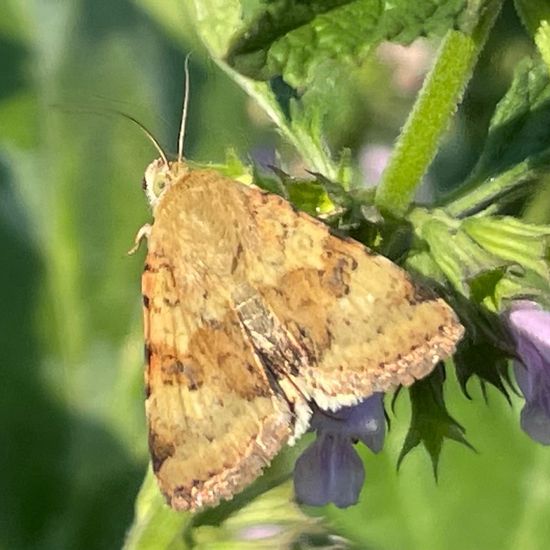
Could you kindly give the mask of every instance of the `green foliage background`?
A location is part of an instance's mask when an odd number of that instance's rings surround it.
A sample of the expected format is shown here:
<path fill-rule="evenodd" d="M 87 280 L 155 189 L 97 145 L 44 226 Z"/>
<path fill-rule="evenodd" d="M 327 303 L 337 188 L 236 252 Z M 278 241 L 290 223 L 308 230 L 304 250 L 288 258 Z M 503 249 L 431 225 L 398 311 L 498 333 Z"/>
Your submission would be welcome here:
<path fill-rule="evenodd" d="M 66 0 L 61 2 L 0 0 L 0 334 L 0 549 L 120 548 L 133 519 L 135 500 L 148 464 L 143 410 L 140 275 L 143 255 L 125 256 L 137 229 L 150 218 L 140 186 L 143 170 L 155 153 L 143 135 L 120 117 L 101 115 L 109 109 L 120 109 L 139 119 L 174 150 L 179 118 L 185 53 L 191 51 L 192 90 L 186 147 L 187 157 L 198 160 L 223 161 L 228 146 L 244 157 L 252 151 L 277 147 L 290 154 L 242 91 L 211 62 L 193 32 L 183 3 L 140 0 Z M 452 373 L 446 386 L 448 410 L 467 428 L 467 437 L 478 453 L 452 442 L 443 449 L 438 484 L 433 479 L 430 461 L 422 449 L 414 451 L 396 474 L 395 465 L 409 423 L 408 397 L 399 397 L 385 449 L 379 456 L 364 454 L 368 480 L 356 508 L 308 510 L 325 518 L 327 528 L 366 549 L 544 549 L 550 539 L 550 451 L 531 442 L 518 428 L 519 400 L 510 407 L 498 392 L 489 390 L 487 407 L 474 382 L 469 383 L 473 401 L 464 400 Z M 432 169 L 433 181 L 449 189 L 471 167 L 495 104 L 508 88 L 515 63 L 532 48 L 509 5 L 498 21 L 457 118 Z M 329 113 L 328 133 L 335 148 L 394 139 L 414 98 L 391 92 L 389 68 L 373 63 L 364 68 L 358 89 L 343 85 L 339 95 L 346 99 Z M 549 222 L 550 212 L 543 193 L 527 213 L 534 222 Z M 183 542 L 163 544 L 158 537 L 146 548 L 185 547 Z"/>

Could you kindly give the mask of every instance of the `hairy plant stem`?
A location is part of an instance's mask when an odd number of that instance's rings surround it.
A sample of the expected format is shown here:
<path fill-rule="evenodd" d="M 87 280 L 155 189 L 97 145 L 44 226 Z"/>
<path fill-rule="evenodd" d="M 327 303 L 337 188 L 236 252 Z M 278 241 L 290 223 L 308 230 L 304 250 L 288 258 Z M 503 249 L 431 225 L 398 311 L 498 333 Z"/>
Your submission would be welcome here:
<path fill-rule="evenodd" d="M 449 31 L 441 45 L 434 65 L 427 77 L 395 147 L 391 158 L 376 192 L 375 202 L 379 209 L 398 217 L 404 216 L 414 196 L 415 191 L 437 151 L 437 147 L 462 97 L 466 85 L 471 77 L 476 62 L 494 22 L 500 10 L 503 0 L 492 0 L 470 34 L 454 30 Z"/>

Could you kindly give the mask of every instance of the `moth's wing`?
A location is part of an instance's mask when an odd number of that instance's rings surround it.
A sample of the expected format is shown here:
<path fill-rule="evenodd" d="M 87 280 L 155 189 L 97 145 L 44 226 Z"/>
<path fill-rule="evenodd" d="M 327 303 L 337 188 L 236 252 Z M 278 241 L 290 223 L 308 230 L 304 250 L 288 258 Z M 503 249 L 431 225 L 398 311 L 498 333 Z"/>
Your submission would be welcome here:
<path fill-rule="evenodd" d="M 209 289 L 182 277 L 178 270 L 182 263 L 179 257 L 175 263 L 168 239 L 154 225 L 142 280 L 146 349 L 146 408 L 149 426 L 149 442 L 153 467 L 161 489 L 170 504 L 176 509 L 193 510 L 230 498 L 255 479 L 287 440 L 291 429 L 291 419 L 287 401 L 274 391 L 242 330 L 240 322 L 234 311 L 226 308 L 225 317 L 210 315 L 206 300 Z"/>
<path fill-rule="evenodd" d="M 296 375 L 290 375 L 306 396 L 315 400 L 321 408 L 336 409 L 347 404 L 352 404 L 376 391 L 386 391 L 400 385 L 407 385 L 428 374 L 439 360 L 449 356 L 462 336 L 463 329 L 451 308 L 439 297 L 414 283 L 406 271 L 352 239 L 333 236 L 327 226 L 304 213 L 298 212 L 286 201 L 275 195 L 265 193 L 255 188 L 247 188 L 245 192 L 254 235 L 248 238 L 262 244 L 254 252 L 253 246 L 245 246 L 248 255 L 245 261 L 248 282 L 260 294 L 265 305 L 293 337 L 309 359 Z"/>

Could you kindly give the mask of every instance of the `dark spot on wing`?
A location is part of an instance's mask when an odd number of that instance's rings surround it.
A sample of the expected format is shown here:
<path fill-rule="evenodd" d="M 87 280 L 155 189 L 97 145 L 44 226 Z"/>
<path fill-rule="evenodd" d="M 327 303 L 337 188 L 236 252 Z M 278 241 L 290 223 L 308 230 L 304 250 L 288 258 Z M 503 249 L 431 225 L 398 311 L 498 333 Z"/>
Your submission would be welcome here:
<path fill-rule="evenodd" d="M 152 460 L 153 471 L 157 474 L 165 460 L 173 456 L 175 452 L 175 448 L 173 443 L 164 441 L 153 431 L 149 431 L 149 447 Z"/>
<path fill-rule="evenodd" d="M 231 274 L 233 274 L 237 267 L 241 256 L 243 251 L 243 248 L 241 243 L 239 242 L 234 256 L 233 256 L 231 268 Z"/>
<path fill-rule="evenodd" d="M 146 364 L 148 364 L 150 363 L 151 355 L 151 350 L 150 346 L 146 343 L 144 345 L 144 359 Z"/>

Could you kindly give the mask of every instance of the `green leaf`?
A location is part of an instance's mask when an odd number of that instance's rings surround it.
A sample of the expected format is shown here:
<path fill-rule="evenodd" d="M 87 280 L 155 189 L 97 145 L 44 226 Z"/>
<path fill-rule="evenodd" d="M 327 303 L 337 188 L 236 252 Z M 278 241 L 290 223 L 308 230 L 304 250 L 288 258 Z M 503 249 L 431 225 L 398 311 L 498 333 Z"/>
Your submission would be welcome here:
<path fill-rule="evenodd" d="M 313 216 L 317 216 L 328 213 L 334 210 L 334 205 L 329 196 L 323 183 L 318 180 L 306 180 L 292 177 L 280 170 L 275 170 L 280 179 L 282 185 L 286 190 L 289 200 L 298 208 L 308 213 Z"/>
<path fill-rule="evenodd" d="M 409 271 L 418 273 L 425 277 L 437 282 L 442 285 L 447 281 L 446 277 L 437 264 L 428 250 L 424 249 L 417 249 L 415 248 L 409 251 L 406 261 L 406 266 Z"/>
<path fill-rule="evenodd" d="M 497 217 L 491 216 L 477 216 L 465 219 L 460 225 L 470 237 L 480 246 L 497 257 L 507 261 L 519 264 L 522 268 L 529 269 L 548 280 L 549 276 L 548 257 L 550 226 L 539 226 L 525 223 L 515 218 L 502 216 Z"/>
<path fill-rule="evenodd" d="M 489 251 L 483 248 L 463 230 L 459 222 L 448 217 L 440 211 L 428 212 L 417 207 L 409 216 L 417 235 L 428 246 L 429 252 L 435 263 L 451 284 L 462 294 L 466 296 L 470 296 L 470 284 L 480 275 L 507 266 L 507 261 L 500 259 Z M 429 272 L 424 274 L 429 277 Z"/>
<path fill-rule="evenodd" d="M 482 272 L 471 280 L 469 284 L 470 288 L 470 295 L 471 299 L 474 304 L 482 304 L 488 297 L 493 298 L 497 286 L 509 270 L 508 266 L 502 266 L 494 269 Z"/>
<path fill-rule="evenodd" d="M 420 444 L 424 446 L 431 458 L 434 475 L 437 479 L 437 471 L 440 454 L 445 439 L 451 439 L 473 449 L 464 436 L 465 430 L 458 422 L 451 417 L 447 410 L 443 397 L 443 384 L 445 376 L 443 367 L 440 365 L 427 377 L 414 383 L 409 390 L 412 410 L 411 423 L 398 459 L 398 468 L 407 454 Z"/>
<path fill-rule="evenodd" d="M 227 62 L 238 71 L 253 78 L 267 80 L 280 75 L 294 87 L 302 86 L 310 81 L 318 65 L 328 58 L 336 58 L 342 61 L 359 61 L 376 45 L 385 39 L 407 44 L 419 36 L 432 35 L 442 36 L 450 28 L 468 29 L 478 18 L 480 10 L 486 2 L 461 0 L 422 0 L 412 3 L 407 0 L 384 2 L 377 0 L 311 0 L 307 2 L 296 0 L 278 0 L 269 2 L 242 2 L 243 16 L 250 21 L 233 40 L 226 57 Z"/>
<path fill-rule="evenodd" d="M 504 351 L 509 355 L 513 355 L 515 345 L 507 330 L 500 320 L 498 313 L 486 307 L 484 303 L 476 303 L 456 293 L 449 293 L 446 297 L 459 317 L 466 330 L 466 336 L 472 343 L 476 343 L 488 342 Z"/>
<path fill-rule="evenodd" d="M 410 250 L 414 236 L 412 226 L 406 221 L 389 217 L 384 218 L 384 223 L 380 224 L 378 238 L 374 248 L 380 253 L 396 263 L 402 263 L 406 257 Z"/>
<path fill-rule="evenodd" d="M 317 182 L 324 190 L 334 205 L 338 205 L 344 209 L 348 209 L 353 207 L 355 193 L 349 192 L 344 189 L 343 186 L 330 180 L 321 174 L 310 172 L 315 177 Z"/>
<path fill-rule="evenodd" d="M 167 506 L 159 490 L 153 472 L 149 468 L 137 498 L 133 523 L 127 535 L 123 550 L 184 550 L 188 548 L 226 548 L 257 548 L 253 533 L 247 534 L 262 526 L 266 532 L 266 539 L 276 548 L 290 547 L 293 541 L 314 539 L 329 540 L 330 534 L 321 523 L 306 516 L 293 501 L 292 482 L 287 479 L 297 454 L 303 450 L 304 445 L 300 444 L 275 460 L 275 467 L 271 469 L 255 483 L 230 501 L 226 501 L 214 508 L 207 509 L 194 515 L 189 513 L 177 512 Z"/>
<path fill-rule="evenodd" d="M 413 3 L 408 0 L 385 1 L 385 11 L 382 17 L 381 32 L 385 39 L 408 44 L 419 36 L 441 36 L 451 28 L 467 33 L 472 31 L 484 11 L 492 0 L 425 0 Z"/>
<path fill-rule="evenodd" d="M 545 0 L 514 0 L 516 10 L 527 30 L 534 36 L 538 28 L 541 21 L 548 20 L 550 17 L 550 4 Z"/>
<path fill-rule="evenodd" d="M 160 548 L 170 550 L 184 550 L 189 547 L 184 541 L 183 534 L 186 527 L 191 522 L 191 514 L 176 512 L 167 506 L 158 488 L 152 469 L 149 468 L 137 498 L 135 508 L 135 518 L 126 538 L 123 550 L 154 550 Z"/>
<path fill-rule="evenodd" d="M 446 279 L 462 294 L 470 297 L 478 304 L 483 302 L 488 308 L 498 311 L 503 297 L 530 293 L 532 288 L 548 286 L 550 275 L 548 263 L 550 227 L 525 223 L 515 218 L 504 216 L 473 216 L 460 221 L 448 216 L 440 210 L 429 211 L 416 207 L 408 217 L 419 240 L 407 261 L 424 275 L 440 280 L 431 263 L 414 258 L 419 252 L 428 253 Z M 515 289 L 512 293 L 509 284 L 505 295 L 499 286 L 504 279 L 514 281 Z M 418 249 L 426 245 L 427 250 Z"/>
<path fill-rule="evenodd" d="M 213 169 L 228 177 L 246 184 L 250 184 L 253 183 L 253 168 L 245 164 L 239 157 L 233 149 L 228 149 L 226 152 L 226 158 L 224 163 L 201 163 L 188 160 L 188 164 L 194 168 Z"/>
<path fill-rule="evenodd" d="M 252 550 L 258 548 L 281 548 L 310 547 L 314 540 L 326 547 L 331 541 L 331 536 L 322 522 L 305 514 L 293 500 L 292 482 L 287 482 L 266 492 L 257 498 L 247 503 L 240 509 L 236 509 L 229 516 L 219 523 L 203 523 L 195 526 L 188 534 L 193 543 L 192 547 L 197 549 Z"/>
<path fill-rule="evenodd" d="M 523 23 L 533 37 L 533 38 L 550 73 L 550 5 L 547 0 L 515 0 L 516 9 Z"/>
<path fill-rule="evenodd" d="M 539 178 L 550 166 L 550 74 L 545 64 L 541 61 L 526 60 L 518 66 L 511 86 L 504 98 L 498 104 L 490 124 L 487 139 L 478 161 L 472 172 L 465 182 L 457 191 L 447 198 L 446 211 L 455 216 L 460 216 L 480 210 L 497 197 L 509 192 L 531 180 Z"/>
<path fill-rule="evenodd" d="M 483 280 L 473 282 L 472 289 L 473 301 L 456 294 L 447 296 L 449 302 L 459 317 L 466 330 L 464 338 L 460 343 L 453 359 L 459 384 L 465 396 L 471 398 L 466 385 L 474 374 L 479 378 L 483 395 L 487 398 L 486 383 L 490 384 L 503 394 L 510 403 L 510 398 L 506 385 L 513 387 L 509 379 L 508 362 L 515 354 L 515 344 L 506 327 L 502 322 L 498 313 L 487 308 L 485 303 L 487 295 L 492 298 L 496 292 L 496 288 L 507 274 L 506 270 L 499 273 L 491 273 L 479 278 Z"/>
<path fill-rule="evenodd" d="M 480 379 L 482 384 L 486 382 L 492 385 L 504 395 L 506 399 L 510 402 L 510 397 L 503 380 L 509 383 L 508 370 L 509 356 L 499 349 L 485 341 L 478 343 L 468 343 L 460 345 L 454 357 L 454 361 L 456 369 L 457 377 L 463 392 L 469 398 L 471 398 L 468 392 L 467 387 L 468 382 L 474 374 Z"/>
<path fill-rule="evenodd" d="M 481 156 L 475 169 L 476 174 L 482 174 L 486 177 L 492 174 L 499 173 L 511 166 L 548 149 L 550 140 L 550 76 L 545 65 L 539 62 L 527 60 L 519 65 L 511 86 L 504 98 L 498 104 L 490 124 L 488 136 Z"/>
<path fill-rule="evenodd" d="M 332 180 L 336 180 L 341 168 L 333 161 L 322 133 L 322 107 L 329 100 L 332 89 L 330 83 L 325 80 L 325 86 L 320 81 L 310 88 L 306 94 L 299 100 L 289 98 L 286 105 L 281 105 L 279 99 L 271 87 L 263 82 L 257 82 L 242 76 L 220 61 L 220 67 L 244 89 L 264 110 L 277 126 L 280 132 L 297 150 L 303 158 L 307 168 L 320 173 Z M 334 79 L 339 74 L 337 70 L 333 75 Z"/>
<path fill-rule="evenodd" d="M 287 189 L 275 170 L 271 173 L 267 172 L 260 167 L 253 165 L 253 177 L 255 185 L 271 193 L 281 196 L 287 200 L 289 198 Z"/>
<path fill-rule="evenodd" d="M 538 30 L 535 37 L 535 42 L 539 50 L 549 72 L 550 74 L 550 22 L 547 20 L 542 21 Z"/>
<path fill-rule="evenodd" d="M 500 311 L 505 309 L 511 301 L 519 299 L 529 299 L 537 302 L 543 305 L 546 309 L 550 309 L 550 283 L 547 278 L 540 277 L 533 271 L 524 271 L 518 272 L 517 270 L 509 269 L 503 278 L 499 281 L 495 287 L 494 294 L 492 298 L 495 310 Z"/>
<path fill-rule="evenodd" d="M 282 74 L 286 82 L 295 87 L 301 86 L 311 78 L 310 73 L 314 66 L 334 56 L 345 58 L 355 58 L 368 51 L 369 37 L 375 33 L 381 10 L 379 0 L 362 0 L 356 1 L 342 0 L 301 2 L 297 0 L 279 0 L 263 4 L 263 8 L 245 30 L 234 41 L 226 56 L 228 64 L 244 75 L 257 79 L 268 80 Z"/>

